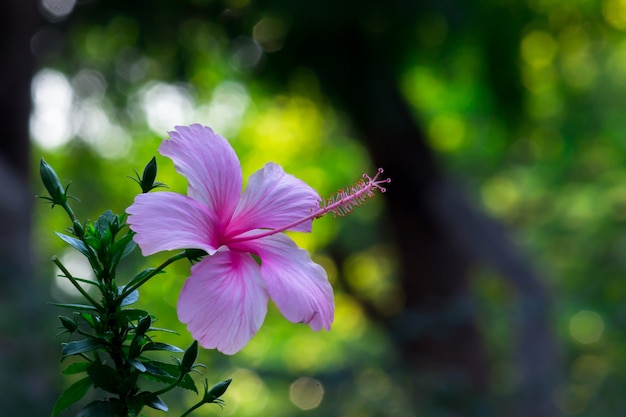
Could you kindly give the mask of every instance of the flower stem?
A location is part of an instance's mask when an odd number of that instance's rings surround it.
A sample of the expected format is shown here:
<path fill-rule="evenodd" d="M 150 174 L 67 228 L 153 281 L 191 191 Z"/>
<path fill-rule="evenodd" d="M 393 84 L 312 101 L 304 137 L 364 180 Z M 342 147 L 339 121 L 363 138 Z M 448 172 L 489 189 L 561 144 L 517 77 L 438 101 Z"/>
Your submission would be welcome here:
<path fill-rule="evenodd" d="M 200 401 L 194 405 L 184 413 L 179 417 L 185 417 L 189 415 L 192 412 L 203 405 L 205 403 L 204 400 L 202 400 Z"/>

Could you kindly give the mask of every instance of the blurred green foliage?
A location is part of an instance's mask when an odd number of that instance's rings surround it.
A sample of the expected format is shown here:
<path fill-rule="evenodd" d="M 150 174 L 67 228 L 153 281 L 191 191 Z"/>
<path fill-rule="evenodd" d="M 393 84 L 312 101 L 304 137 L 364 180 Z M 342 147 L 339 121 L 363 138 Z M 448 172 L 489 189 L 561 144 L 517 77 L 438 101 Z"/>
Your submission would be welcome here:
<path fill-rule="evenodd" d="M 622 388 L 626 382 L 626 286 L 623 275 L 626 264 L 626 119 L 623 108 L 626 101 L 626 2 L 620 0 L 504 1 L 490 3 L 477 1 L 456 8 L 450 5 L 424 7 L 401 45 L 389 45 L 401 63 L 396 80 L 444 167 L 461 181 L 479 205 L 509 226 L 554 293 L 553 324 L 562 350 L 566 373 L 553 399 L 563 414 L 581 416 L 620 416 L 626 408 Z M 158 144 L 175 124 L 204 123 L 230 139 L 248 176 L 268 160 L 276 162 L 326 195 L 357 180 L 362 172 L 373 172 L 366 150 L 358 142 L 342 109 L 331 105 L 312 70 L 296 65 L 280 83 L 266 83 L 254 73 L 279 50 L 289 35 L 290 18 L 246 0 L 197 1 L 155 2 L 144 18 L 135 18 L 125 6 L 107 7 L 107 2 L 81 5 L 67 18 L 65 35 L 53 26 L 43 27 L 40 35 L 60 42 L 41 55 L 43 65 L 33 82 L 33 168 L 43 155 L 82 202 L 74 205 L 79 217 L 94 219 L 107 208 L 122 213 L 139 189 L 126 177 L 156 155 L 159 167 L 158 179 L 177 192 L 185 193 L 184 179 L 176 174 L 170 161 L 157 154 Z M 423 393 L 418 411 L 404 384 L 410 378 L 392 366 L 394 351 L 388 336 L 367 316 L 359 299 L 370 300 L 382 314 L 392 315 L 402 308 L 394 249 L 381 228 L 384 199 L 375 198 L 347 218 L 315 220 L 313 235 L 293 234 L 298 244 L 312 251 L 336 287 L 337 314 L 332 332 L 313 333 L 308 327 L 289 323 L 272 307 L 262 330 L 239 355 L 231 357 L 204 350 L 200 359 L 218 379 L 233 378 L 223 411 L 201 410 L 198 415 L 440 416 L 444 412 Z M 472 283 L 479 323 L 493 365 L 491 386 L 496 410 L 513 394 L 516 376 L 513 362 L 511 288 L 493 271 L 477 268 Z M 150 305 L 165 327 L 178 329 L 177 346 L 190 344 L 189 334 L 176 320 L 176 298 L 189 269 L 180 263 L 146 286 L 139 303 Z M 34 218 L 38 260 L 57 253 L 71 269 L 73 254 L 52 232 L 67 228 L 63 214 L 38 204 Z M 46 263 L 52 299 L 66 302 L 70 296 Z M 140 268 L 157 264 L 165 255 L 143 259 L 137 253 L 128 265 L 128 277 Z M 324 251 L 332 243 L 350 254 L 343 265 L 337 265 Z M 231 20 L 246 19 L 247 35 L 232 37 Z M 384 11 L 366 27 L 384 31 Z M 342 279 L 357 291 L 358 299 L 342 291 Z M 493 56 L 494 44 L 502 42 L 507 53 Z M 404 192 L 389 185 L 390 193 Z M 188 406 L 195 399 L 180 398 Z"/>

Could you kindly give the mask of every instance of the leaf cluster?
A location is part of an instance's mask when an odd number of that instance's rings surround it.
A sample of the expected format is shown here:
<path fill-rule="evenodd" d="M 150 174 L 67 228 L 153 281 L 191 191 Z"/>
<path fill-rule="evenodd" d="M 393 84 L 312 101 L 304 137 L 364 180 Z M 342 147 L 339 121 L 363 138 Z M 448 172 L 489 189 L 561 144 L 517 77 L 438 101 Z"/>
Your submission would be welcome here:
<path fill-rule="evenodd" d="M 137 247 L 133 239 L 134 232 L 127 227 L 125 214 L 117 215 L 110 210 L 105 211 L 95 222 L 79 222 L 66 200 L 61 204 L 72 220 L 72 226 L 67 233 L 56 233 L 59 237 L 87 258 L 96 278 L 95 281 L 74 277 L 58 258 L 53 257 L 53 261 L 60 269 L 63 277 L 69 280 L 85 299 L 85 303 L 52 303 L 70 312 L 60 316 L 61 334 L 69 334 L 69 341 L 62 344 L 61 360 L 75 359 L 62 373 L 69 375 L 84 375 L 61 394 L 52 412 L 54 416 L 81 400 L 92 388 L 102 390 L 108 397 L 90 402 L 78 413 L 77 417 L 138 417 L 145 406 L 167 412 L 168 407 L 160 396 L 176 387 L 199 393 L 191 374 L 204 366 L 196 363 L 199 347 L 195 341 L 185 350 L 173 345 L 156 341 L 154 333 L 174 331 L 153 326 L 157 318 L 147 311 L 130 307 L 139 299 L 138 288 L 174 261 L 192 257 L 186 252 L 175 255 L 156 268 L 147 268 L 136 274 L 124 285 L 118 285 L 116 271 L 120 262 Z M 224 404 L 220 398 L 231 381 L 227 380 L 209 389 L 206 380 L 201 400 L 183 415 L 207 403 Z M 170 362 L 163 362 L 151 356 L 157 351 L 183 354 L 182 359 L 175 358 Z M 142 388 L 146 381 L 155 382 L 163 386 L 155 391 Z M 156 173 L 156 165 L 148 167 L 150 172 Z M 55 172 L 48 165 L 46 173 Z M 144 182 L 142 188 L 152 189 Z M 95 291 L 99 294 L 99 298 L 92 296 Z M 151 185 L 155 178 L 151 175 Z"/>

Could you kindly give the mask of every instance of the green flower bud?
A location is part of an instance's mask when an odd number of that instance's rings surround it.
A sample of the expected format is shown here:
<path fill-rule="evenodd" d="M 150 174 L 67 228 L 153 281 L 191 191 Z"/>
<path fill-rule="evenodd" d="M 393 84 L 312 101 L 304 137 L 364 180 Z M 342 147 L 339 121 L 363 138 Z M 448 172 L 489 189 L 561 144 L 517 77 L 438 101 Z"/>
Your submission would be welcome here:
<path fill-rule="evenodd" d="M 232 381 L 232 379 L 228 379 L 217 383 L 208 390 L 204 396 L 204 400 L 207 402 L 212 402 L 222 396 L 226 391 L 228 387 Z"/>
<path fill-rule="evenodd" d="M 154 186 L 154 182 L 156 178 L 157 172 L 157 166 L 155 157 L 153 157 L 146 166 L 145 166 L 141 180 L 141 187 L 143 192 L 146 193 L 150 191 Z"/>
<path fill-rule="evenodd" d="M 198 354 L 198 342 L 194 341 L 190 346 L 184 353 L 182 361 L 180 365 L 182 372 L 186 373 L 190 372 L 197 358 Z"/>
<path fill-rule="evenodd" d="M 51 201 L 53 206 L 56 204 L 63 205 L 67 200 L 66 188 L 64 189 L 54 169 L 42 158 L 40 162 L 40 175 L 43 183 L 51 198 L 43 197 Z"/>
<path fill-rule="evenodd" d="M 67 317 L 63 316 L 59 316 L 59 318 L 64 328 L 71 333 L 75 332 L 76 331 L 78 326 L 77 325 L 73 320 Z"/>
<path fill-rule="evenodd" d="M 149 329 L 152 323 L 152 320 L 150 314 L 139 319 L 138 324 L 135 330 L 135 333 L 137 336 L 141 336 L 145 334 Z"/>
<path fill-rule="evenodd" d="M 162 183 L 155 181 L 157 173 L 157 166 L 156 159 L 154 156 L 145 167 L 141 178 L 135 170 L 136 178 L 129 177 L 137 182 L 141 188 L 143 193 L 147 193 L 155 188 L 162 187 L 166 187 L 166 185 Z"/>

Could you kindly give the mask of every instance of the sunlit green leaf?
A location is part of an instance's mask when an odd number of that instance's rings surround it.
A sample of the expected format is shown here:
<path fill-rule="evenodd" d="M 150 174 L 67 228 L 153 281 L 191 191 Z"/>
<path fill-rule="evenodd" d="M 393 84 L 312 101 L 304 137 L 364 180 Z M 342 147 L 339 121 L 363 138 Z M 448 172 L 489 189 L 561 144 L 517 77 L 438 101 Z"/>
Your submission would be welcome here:
<path fill-rule="evenodd" d="M 84 396 L 92 385 L 92 380 L 88 377 L 86 377 L 77 381 L 65 390 L 58 399 L 54 407 L 52 412 L 52 416 L 54 416 L 72 405 L 84 397 Z"/>
<path fill-rule="evenodd" d="M 89 252 L 84 242 L 72 236 L 67 235 L 57 232 L 54 233 L 59 237 L 84 255 L 88 257 L 89 256 Z"/>

